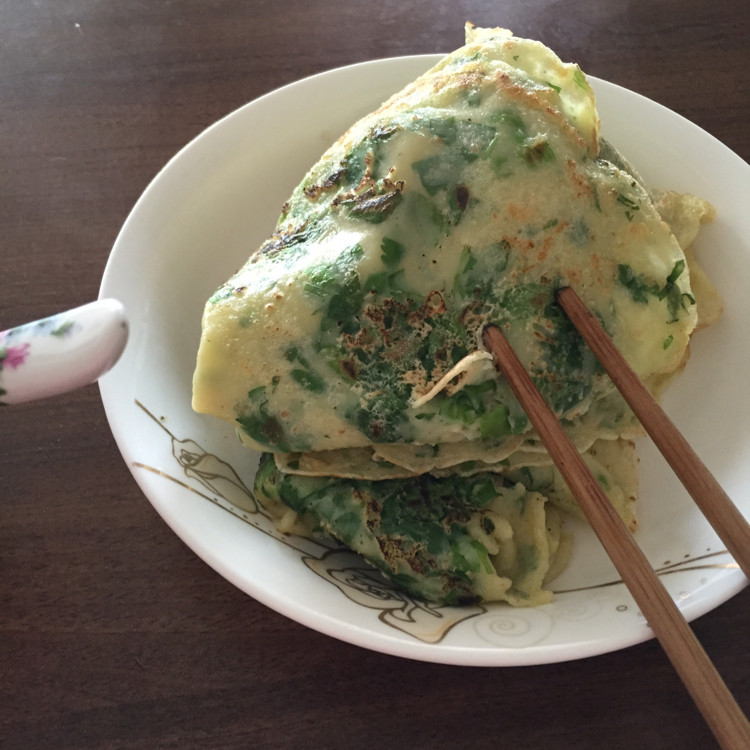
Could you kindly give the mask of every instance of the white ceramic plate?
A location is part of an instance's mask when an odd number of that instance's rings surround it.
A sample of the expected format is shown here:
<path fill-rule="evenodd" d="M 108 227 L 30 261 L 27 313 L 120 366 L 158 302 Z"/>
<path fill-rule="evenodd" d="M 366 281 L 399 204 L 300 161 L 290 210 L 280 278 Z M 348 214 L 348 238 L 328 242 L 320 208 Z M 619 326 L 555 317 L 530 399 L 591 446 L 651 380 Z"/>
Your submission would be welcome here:
<path fill-rule="evenodd" d="M 437 55 L 377 60 L 320 74 L 268 94 L 217 122 L 175 156 L 147 188 L 120 232 L 104 276 L 100 295 L 122 300 L 131 316 L 131 339 L 121 362 L 101 382 L 102 396 L 111 427 L 126 462 L 146 496 L 169 525 L 202 559 L 243 591 L 290 618 L 342 640 L 382 652 L 428 661 L 472 665 L 526 665 L 575 659 L 621 648 L 650 638 L 652 634 L 589 528 L 575 524 L 576 546 L 571 565 L 554 587 L 558 592 L 552 604 L 523 611 L 501 605 L 463 609 L 427 606 L 392 590 L 352 554 L 296 538 L 281 538 L 255 505 L 251 490 L 257 456 L 240 447 L 232 428 L 190 411 L 191 381 L 204 301 L 272 230 L 284 200 L 322 151 L 354 121 L 433 64 Z M 648 184 L 696 193 L 715 204 L 719 217 L 699 237 L 700 258 L 726 299 L 726 313 L 714 330 L 697 334 L 688 371 L 669 392 L 665 407 L 746 514 L 750 508 L 750 400 L 747 395 L 750 349 L 745 344 L 750 305 L 746 279 L 750 277 L 750 215 L 747 208 L 750 167 L 706 132 L 650 100 L 594 78 L 605 136 L 626 155 Z M 655 450 L 646 441 L 640 446 L 642 483 L 640 544 L 688 620 L 708 611 L 738 592 L 747 582 Z"/>

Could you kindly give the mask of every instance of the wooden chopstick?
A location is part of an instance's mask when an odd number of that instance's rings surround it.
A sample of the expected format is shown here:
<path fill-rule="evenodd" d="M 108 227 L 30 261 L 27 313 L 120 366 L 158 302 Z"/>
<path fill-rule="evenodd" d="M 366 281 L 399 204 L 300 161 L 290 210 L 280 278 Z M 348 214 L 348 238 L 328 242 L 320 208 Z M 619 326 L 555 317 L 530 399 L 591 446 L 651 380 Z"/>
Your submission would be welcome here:
<path fill-rule="evenodd" d="M 618 389 L 656 445 L 745 574 L 750 578 L 750 526 L 715 478 L 630 367 L 599 322 L 571 287 L 564 287 L 557 292 L 557 300 L 597 357 Z"/>
<path fill-rule="evenodd" d="M 747 750 L 750 746 L 750 725 L 693 632 L 579 454 L 498 327 L 490 324 L 484 329 L 483 340 L 519 400 L 557 467 L 570 487 L 581 508 L 660 643 L 721 746 L 725 750 Z"/>

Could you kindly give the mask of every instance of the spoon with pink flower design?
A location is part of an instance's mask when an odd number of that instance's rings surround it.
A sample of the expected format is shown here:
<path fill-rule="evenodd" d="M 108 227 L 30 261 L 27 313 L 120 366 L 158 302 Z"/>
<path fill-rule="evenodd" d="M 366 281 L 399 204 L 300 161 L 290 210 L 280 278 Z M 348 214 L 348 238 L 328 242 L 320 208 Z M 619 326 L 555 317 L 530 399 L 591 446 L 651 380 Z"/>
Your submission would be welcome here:
<path fill-rule="evenodd" d="M 11 404 L 25 402 L 60 394 L 94 382 L 116 363 L 123 351 L 128 337 L 128 322 L 124 308 L 120 302 L 112 299 L 102 299 L 34 322 L 25 324 L 0 332 L 0 404 Z"/>

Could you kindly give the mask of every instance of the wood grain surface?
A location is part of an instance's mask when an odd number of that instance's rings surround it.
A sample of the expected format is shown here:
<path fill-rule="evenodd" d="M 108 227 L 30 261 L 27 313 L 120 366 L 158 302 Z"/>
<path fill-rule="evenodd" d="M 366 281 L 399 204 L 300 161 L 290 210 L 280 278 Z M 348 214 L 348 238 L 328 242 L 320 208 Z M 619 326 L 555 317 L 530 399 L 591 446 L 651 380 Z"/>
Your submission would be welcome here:
<path fill-rule="evenodd" d="M 96 385 L 56 399 L 0 409 L 0 748 L 490 748 L 714 748 L 715 742 L 665 656 L 654 641 L 607 655 L 555 665 L 496 669 L 451 667 L 408 661 L 367 651 L 313 632 L 269 610 L 230 585 L 185 547 L 157 515 L 132 479 L 109 432 Z M 168 158 L 212 122 L 265 92 L 312 73 L 367 59 L 449 50 L 461 45 L 463 21 L 510 27 L 516 34 L 539 39 L 592 74 L 637 91 L 694 121 L 740 155 L 750 159 L 749 15 L 746 0 L 606 0 L 541 0 L 397 2 L 174 0 L 3 0 L 0 4 L 0 329 L 95 299 L 109 251 L 134 202 Z M 693 623 L 694 630 L 745 712 L 750 708 L 750 594 L 747 590 Z"/>

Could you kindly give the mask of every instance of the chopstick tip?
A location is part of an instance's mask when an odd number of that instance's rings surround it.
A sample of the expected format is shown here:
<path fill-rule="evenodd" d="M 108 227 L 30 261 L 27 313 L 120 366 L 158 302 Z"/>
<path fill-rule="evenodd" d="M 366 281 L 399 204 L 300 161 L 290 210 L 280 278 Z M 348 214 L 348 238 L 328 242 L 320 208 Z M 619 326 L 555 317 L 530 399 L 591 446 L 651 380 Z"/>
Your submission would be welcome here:
<path fill-rule="evenodd" d="M 567 293 L 572 288 L 568 285 L 566 285 L 558 288 L 555 293 L 555 300 L 558 301 L 561 294 L 563 295 Z"/>
<path fill-rule="evenodd" d="M 493 331 L 498 331 L 496 332 L 501 333 L 499 327 L 494 323 L 487 323 L 482 330 L 482 340 L 485 346 L 492 351 L 492 341 Z"/>

